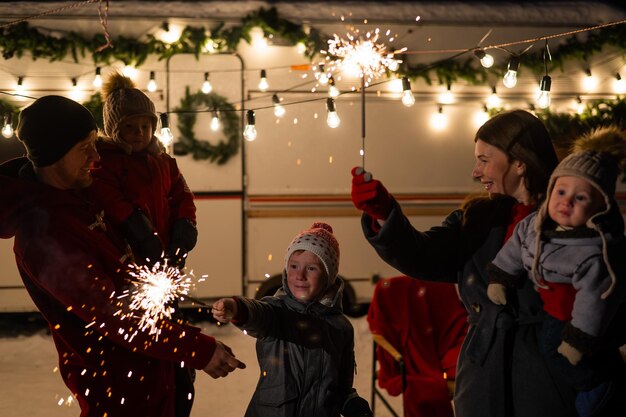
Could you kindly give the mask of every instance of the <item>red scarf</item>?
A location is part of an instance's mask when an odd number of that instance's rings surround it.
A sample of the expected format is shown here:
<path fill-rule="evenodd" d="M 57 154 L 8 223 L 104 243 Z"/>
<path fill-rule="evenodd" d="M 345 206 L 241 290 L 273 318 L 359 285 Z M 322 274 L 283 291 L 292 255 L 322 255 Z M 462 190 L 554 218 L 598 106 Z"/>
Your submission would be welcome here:
<path fill-rule="evenodd" d="M 505 236 L 505 242 L 510 238 L 516 225 L 533 211 L 534 211 L 535 205 L 525 205 L 522 203 L 515 203 L 512 207 L 511 214 L 507 230 Z"/>

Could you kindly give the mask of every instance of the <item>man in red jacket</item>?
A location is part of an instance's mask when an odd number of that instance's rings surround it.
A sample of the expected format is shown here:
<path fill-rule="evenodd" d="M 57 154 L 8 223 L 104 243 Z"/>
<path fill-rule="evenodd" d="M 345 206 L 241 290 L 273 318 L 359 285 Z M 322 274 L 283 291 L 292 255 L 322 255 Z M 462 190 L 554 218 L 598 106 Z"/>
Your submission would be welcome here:
<path fill-rule="evenodd" d="M 223 377 L 245 365 L 234 357 L 229 347 L 193 327 L 163 320 L 159 325 L 161 331 L 157 340 L 147 332 L 138 331 L 138 319 L 128 316 L 125 306 L 118 297 L 131 284 L 125 259 L 125 242 L 108 229 L 103 221 L 102 211 L 85 198 L 81 190 L 91 184 L 90 167 L 100 159 L 95 149 L 96 125 L 90 112 L 80 104 L 61 96 L 44 96 L 22 111 L 17 132 L 28 153 L 28 157 L 15 159 L 0 166 L 0 189 L 4 190 L 0 205 L 0 238 L 15 238 L 14 249 L 17 265 L 25 286 L 36 305 L 48 322 L 59 356 L 59 366 L 63 379 L 80 404 L 82 416 L 174 416 L 174 366 L 185 366 L 203 370 L 214 378 Z"/>

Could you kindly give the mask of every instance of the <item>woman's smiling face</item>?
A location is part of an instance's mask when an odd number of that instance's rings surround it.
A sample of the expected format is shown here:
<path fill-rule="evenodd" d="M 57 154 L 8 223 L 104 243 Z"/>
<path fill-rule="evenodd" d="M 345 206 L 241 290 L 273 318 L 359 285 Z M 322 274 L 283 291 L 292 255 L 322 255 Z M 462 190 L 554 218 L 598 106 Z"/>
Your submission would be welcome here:
<path fill-rule="evenodd" d="M 496 147 L 478 139 L 475 144 L 475 154 L 476 162 L 473 170 L 472 175 L 476 180 L 480 181 L 486 191 L 491 194 L 502 194 L 512 196 L 521 202 L 525 202 L 525 198 L 528 194 L 524 181 L 524 175 L 525 169 L 524 164 L 518 161 L 510 161 L 506 153 Z"/>

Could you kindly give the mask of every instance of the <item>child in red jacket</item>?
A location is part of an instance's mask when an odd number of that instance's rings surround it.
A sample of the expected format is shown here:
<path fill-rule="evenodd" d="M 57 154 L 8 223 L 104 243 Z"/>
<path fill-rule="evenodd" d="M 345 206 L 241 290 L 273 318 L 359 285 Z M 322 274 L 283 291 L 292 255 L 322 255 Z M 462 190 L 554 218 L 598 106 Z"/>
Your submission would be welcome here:
<path fill-rule="evenodd" d="M 103 86 L 103 113 L 105 137 L 98 143 L 98 151 L 101 156 L 101 167 L 93 171 L 94 181 L 92 189 L 95 198 L 104 208 L 108 220 L 121 228 L 133 251 L 137 264 L 153 264 L 164 255 L 171 265 L 183 266 L 186 255 L 196 244 L 197 236 L 194 197 L 177 166 L 176 161 L 166 153 L 154 134 L 158 119 L 153 102 L 141 91 L 135 88 L 132 80 L 118 73 L 113 73 Z"/>

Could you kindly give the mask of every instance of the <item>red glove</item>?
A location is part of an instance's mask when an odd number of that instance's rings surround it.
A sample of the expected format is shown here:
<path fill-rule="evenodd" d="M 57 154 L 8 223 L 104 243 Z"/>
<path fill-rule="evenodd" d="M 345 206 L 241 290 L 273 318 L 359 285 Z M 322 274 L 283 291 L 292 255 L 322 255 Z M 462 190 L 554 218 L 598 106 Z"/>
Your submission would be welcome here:
<path fill-rule="evenodd" d="M 361 167 L 354 167 L 351 172 L 353 176 L 352 181 L 352 188 L 351 195 L 354 206 L 358 209 L 363 211 L 375 220 L 379 219 L 386 220 L 391 212 L 393 208 L 395 200 L 388 192 L 379 180 L 372 179 L 371 173 L 367 172 Z"/>

